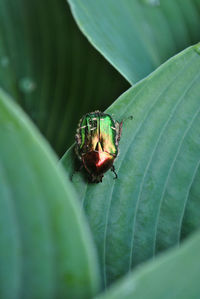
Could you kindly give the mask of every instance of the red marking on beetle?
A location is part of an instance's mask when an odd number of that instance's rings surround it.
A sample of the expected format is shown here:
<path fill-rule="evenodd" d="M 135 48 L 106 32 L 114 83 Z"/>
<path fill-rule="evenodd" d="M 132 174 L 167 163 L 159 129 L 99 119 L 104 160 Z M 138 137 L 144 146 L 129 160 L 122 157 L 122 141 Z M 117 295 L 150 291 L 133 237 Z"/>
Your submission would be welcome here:
<path fill-rule="evenodd" d="M 99 152 L 99 159 L 97 163 L 96 164 L 97 167 L 102 166 L 100 165 L 104 164 L 105 161 L 111 158 L 107 156 L 109 155 L 105 152 Z"/>
<path fill-rule="evenodd" d="M 83 162 L 85 167 L 88 171 L 90 173 L 94 173 L 101 174 L 105 172 L 109 169 L 110 169 L 113 163 L 114 159 L 111 155 L 105 152 L 90 151 L 83 156 Z"/>

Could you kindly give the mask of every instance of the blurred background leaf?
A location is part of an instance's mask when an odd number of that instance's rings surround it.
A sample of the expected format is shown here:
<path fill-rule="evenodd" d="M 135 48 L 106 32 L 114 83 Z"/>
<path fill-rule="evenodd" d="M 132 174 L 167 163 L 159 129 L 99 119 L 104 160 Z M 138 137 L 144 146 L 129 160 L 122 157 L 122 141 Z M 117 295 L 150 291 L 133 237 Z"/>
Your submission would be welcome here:
<path fill-rule="evenodd" d="M 146 76 L 167 59 L 184 48 L 200 40 L 200 0 L 129 0 L 109 0 L 105 1 L 99 0 L 94 1 L 90 0 L 85 1 L 79 0 L 67 0 L 71 6 L 73 14 L 80 28 L 89 40 L 104 56 L 130 83 L 134 83 Z"/>
<path fill-rule="evenodd" d="M 129 85 L 88 42 L 79 30 L 73 19 L 68 5 L 65 0 L 48 0 L 44 1 L 36 0 L 0 0 L 0 85 L 11 94 L 14 98 L 30 116 L 46 137 L 59 155 L 65 152 L 67 148 L 74 140 L 75 128 L 79 118 L 85 113 L 92 110 L 98 109 L 105 110 Z"/>
<path fill-rule="evenodd" d="M 88 218 L 99 253 L 101 268 L 105 286 L 122 276 L 132 268 L 163 250 L 179 243 L 181 239 L 200 226 L 200 137 L 199 133 L 200 123 L 200 103 L 199 99 L 200 89 L 200 43 L 187 49 L 168 61 L 145 79 L 131 88 L 118 99 L 107 111 L 116 119 L 120 121 L 132 115 L 134 119 L 124 121 L 121 140 L 119 145 L 120 153 L 115 165 L 118 176 L 118 180 L 113 180 L 114 174 L 110 171 L 106 173 L 102 183 L 96 184 L 88 184 L 83 174 L 74 173 L 73 181 Z M 72 147 L 61 160 L 70 176 L 74 171 L 74 154 Z"/>
<path fill-rule="evenodd" d="M 191 298 L 196 299 L 200 297 L 200 287 L 199 283 L 200 269 L 199 265 L 200 247 L 200 233 L 193 236 L 178 248 L 172 250 L 150 262 L 146 263 L 128 276 L 111 287 L 111 289 L 103 295 L 98 297 L 98 299 L 161 299 L 186 299 Z"/>
<path fill-rule="evenodd" d="M 86 222 L 82 214 L 72 185 L 67 179 L 62 169 L 58 167 L 57 161 L 41 136 L 22 112 L 8 97 L 1 89 L 0 92 L 0 212 L 0 298 L 4 299 L 39 298 L 89 298 L 97 292 L 99 285 L 99 275 L 95 251 Z"/>

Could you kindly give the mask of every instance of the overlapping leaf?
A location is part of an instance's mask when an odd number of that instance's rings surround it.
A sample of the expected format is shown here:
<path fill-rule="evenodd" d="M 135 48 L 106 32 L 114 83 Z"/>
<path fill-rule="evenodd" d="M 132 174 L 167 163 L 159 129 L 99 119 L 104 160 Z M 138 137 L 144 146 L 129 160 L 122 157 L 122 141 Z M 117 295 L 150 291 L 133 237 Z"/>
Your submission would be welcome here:
<path fill-rule="evenodd" d="M 36 0 L 0 0 L 0 85 L 12 95 L 31 117 L 59 154 L 65 152 L 67 148 L 74 140 L 74 129 L 75 125 L 82 114 L 93 109 L 104 109 L 118 96 L 126 89 L 128 85 L 125 81 L 89 44 L 85 38 L 78 29 L 71 15 L 70 10 L 65 0 L 48 0 L 44 1 Z M 98 80 L 98 88 L 96 83 Z"/>
<path fill-rule="evenodd" d="M 80 209 L 73 187 L 64 175 L 63 170 L 58 168 L 55 157 L 22 111 L 15 106 L 4 92 L 0 89 L 0 221 L 0 298 L 8 299 L 37 298 L 90 298 L 97 290 L 99 282 L 97 263 L 95 253 L 88 229 Z"/>
<path fill-rule="evenodd" d="M 107 285 L 121 276 L 140 263 L 152 257 L 157 253 L 176 244 L 191 231 L 200 226 L 200 204 L 199 200 L 200 188 L 200 137 L 199 133 L 200 123 L 200 44 L 189 48 L 168 61 L 148 77 L 123 94 L 108 110 L 116 120 L 124 120 L 119 156 L 115 164 L 119 179 L 113 180 L 113 172 L 106 173 L 102 183 L 96 184 L 88 184 L 83 175 L 75 173 L 73 177 L 74 185 L 79 193 L 81 202 L 89 220 L 91 229 L 98 248 L 104 284 Z M 70 176 L 73 172 L 75 156 L 71 148 L 62 160 Z M 125 120 L 131 115 L 133 116 L 133 120 Z"/>
<path fill-rule="evenodd" d="M 130 82 L 133 83 L 143 78 L 168 58 L 183 49 L 187 46 L 199 41 L 200 37 L 200 1 L 198 0 L 135 0 L 109 0 L 105 1 L 97 0 L 96 1 L 90 0 L 86 1 L 78 0 L 68 0 L 71 6 L 73 14 L 80 28 L 90 41 L 125 78 Z"/>
<path fill-rule="evenodd" d="M 143 299 L 178 299 L 199 298 L 200 294 L 200 288 L 198 280 L 200 273 L 199 261 L 200 255 L 200 234 L 198 233 L 179 248 L 171 251 L 151 262 L 147 263 L 115 285 L 106 293 L 98 297 L 100 299 Z"/>

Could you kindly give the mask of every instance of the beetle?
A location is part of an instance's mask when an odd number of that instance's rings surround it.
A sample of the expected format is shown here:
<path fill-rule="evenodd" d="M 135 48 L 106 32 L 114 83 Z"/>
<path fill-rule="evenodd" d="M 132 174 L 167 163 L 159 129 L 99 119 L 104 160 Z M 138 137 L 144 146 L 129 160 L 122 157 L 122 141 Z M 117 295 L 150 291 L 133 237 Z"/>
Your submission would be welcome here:
<path fill-rule="evenodd" d="M 97 183 L 101 182 L 105 172 L 107 172 L 110 168 L 114 173 L 117 179 L 117 175 L 113 164 L 119 152 L 118 148 L 121 135 L 122 127 L 122 122 L 115 121 L 109 114 L 101 112 L 97 110 L 93 112 L 85 114 L 80 120 L 77 129 L 75 137 L 76 142 L 75 149 L 76 154 L 78 158 L 90 176 L 90 181 Z"/>

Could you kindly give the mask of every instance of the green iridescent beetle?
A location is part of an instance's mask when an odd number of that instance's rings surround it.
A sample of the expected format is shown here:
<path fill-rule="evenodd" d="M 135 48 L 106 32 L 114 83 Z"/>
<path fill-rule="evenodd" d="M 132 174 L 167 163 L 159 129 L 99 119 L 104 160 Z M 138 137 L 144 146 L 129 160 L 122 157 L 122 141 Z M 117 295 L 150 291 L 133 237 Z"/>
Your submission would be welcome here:
<path fill-rule="evenodd" d="M 113 164 L 118 154 L 118 147 L 121 135 L 122 126 L 122 122 L 115 121 L 110 115 L 99 111 L 94 112 L 88 113 L 81 118 L 79 122 L 75 137 L 76 142 L 75 151 L 79 159 L 86 170 L 89 173 L 91 182 L 101 182 L 105 172 L 111 169 L 114 173 L 117 179 L 117 175 Z"/>

